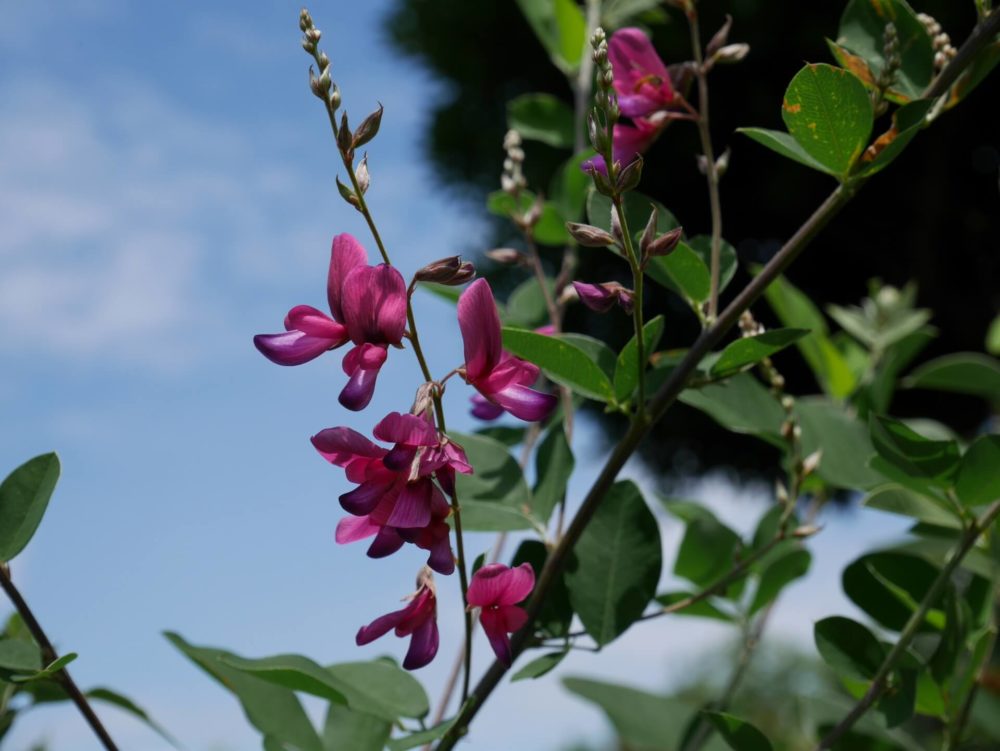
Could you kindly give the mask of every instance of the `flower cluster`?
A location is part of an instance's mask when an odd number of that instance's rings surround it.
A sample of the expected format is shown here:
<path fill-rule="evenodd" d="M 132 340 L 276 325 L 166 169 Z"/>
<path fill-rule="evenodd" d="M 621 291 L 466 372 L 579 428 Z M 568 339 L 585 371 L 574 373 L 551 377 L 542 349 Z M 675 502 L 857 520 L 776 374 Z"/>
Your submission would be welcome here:
<path fill-rule="evenodd" d="M 455 475 L 473 473 L 464 450 L 436 425 L 434 402 L 439 402 L 445 381 L 423 383 L 410 413 L 390 412 L 375 425 L 371 434 L 381 445 L 349 427 L 324 428 L 310 439 L 321 457 L 343 470 L 354 487 L 338 499 L 348 515 L 338 523 L 335 538 L 339 544 L 373 538 L 366 553 L 374 559 L 391 555 L 409 542 L 429 554 L 408 606 L 374 620 L 358 632 L 357 643 L 363 645 L 391 631 L 412 638 L 403 666 L 412 670 L 428 664 L 437 653 L 436 594 L 432 571 L 449 576 L 456 568 L 448 519 L 457 505 Z M 295 306 L 285 318 L 285 333 L 257 335 L 253 343 L 269 360 L 282 365 L 300 365 L 351 342 L 342 366 L 349 379 L 338 400 L 350 410 L 363 410 L 370 402 L 390 345 L 398 347 L 413 333 L 406 331 L 410 292 L 398 270 L 386 263 L 370 267 L 364 247 L 348 233 L 333 239 L 327 286 L 330 315 L 308 305 Z M 472 414 L 490 420 L 505 412 L 527 421 L 545 420 L 555 406 L 557 397 L 531 388 L 539 377 L 539 368 L 503 351 L 497 305 L 486 280 L 475 280 L 458 299 L 458 320 L 464 342 L 465 363 L 453 370 L 477 390 Z M 524 611 L 514 606 L 529 594 L 535 577 L 529 568 L 511 569 L 496 563 L 477 572 L 467 594 L 467 606 L 482 608 L 481 622 L 499 659 L 510 662 L 509 634 L 525 623 Z M 475 275 L 472 265 L 457 258 L 442 259 L 417 272 L 414 280 L 462 285 Z"/>

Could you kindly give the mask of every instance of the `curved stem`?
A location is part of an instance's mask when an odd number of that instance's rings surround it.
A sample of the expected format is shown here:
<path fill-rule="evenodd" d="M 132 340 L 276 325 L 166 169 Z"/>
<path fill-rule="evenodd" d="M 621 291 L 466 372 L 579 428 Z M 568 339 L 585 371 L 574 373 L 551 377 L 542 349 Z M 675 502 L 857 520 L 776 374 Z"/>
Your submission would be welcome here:
<path fill-rule="evenodd" d="M 632 239 L 626 216 L 622 195 L 617 193 L 612 199 L 621 229 L 623 246 L 630 266 L 633 278 L 633 306 L 632 315 L 636 341 L 637 381 L 636 420 L 644 420 L 646 402 L 645 397 L 645 373 L 647 362 L 643 332 L 643 281 L 644 273 Z"/>
<path fill-rule="evenodd" d="M 712 225 L 710 253 L 710 293 L 707 320 L 709 324 L 713 323 L 717 314 L 720 282 L 722 218 L 719 190 L 719 175 L 711 139 L 709 113 L 709 93 L 707 75 L 701 43 L 697 9 L 692 4 L 686 14 L 688 20 L 698 88 L 698 106 L 696 122 L 698 129 L 705 162 L 705 172 L 708 185 Z"/>
<path fill-rule="evenodd" d="M 6 565 L 0 565 L 0 585 L 12 602 L 40 649 L 43 663 L 50 664 L 58 659 L 58 655 L 43 629 L 10 577 Z M 117 747 L 84 695 L 77 686 L 65 667 L 53 675 L 54 679 L 67 693 L 107 751 L 117 751 Z"/>

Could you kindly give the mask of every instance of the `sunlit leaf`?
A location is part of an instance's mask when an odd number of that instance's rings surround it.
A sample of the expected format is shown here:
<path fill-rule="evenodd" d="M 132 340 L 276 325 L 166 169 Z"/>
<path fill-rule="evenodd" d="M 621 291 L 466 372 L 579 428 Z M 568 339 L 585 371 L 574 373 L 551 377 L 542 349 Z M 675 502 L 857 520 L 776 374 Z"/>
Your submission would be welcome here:
<path fill-rule="evenodd" d="M 519 329 L 505 327 L 502 331 L 504 348 L 514 354 L 539 366 L 554 381 L 568 387 L 582 396 L 604 402 L 612 401 L 614 394 L 611 383 L 603 371 L 585 352 L 566 340 Z"/>
<path fill-rule="evenodd" d="M 8 561 L 14 558 L 30 541 L 42 519 L 59 477 L 60 464 L 55 452 L 34 457 L 10 473 L 0 486 L 0 561 Z"/>

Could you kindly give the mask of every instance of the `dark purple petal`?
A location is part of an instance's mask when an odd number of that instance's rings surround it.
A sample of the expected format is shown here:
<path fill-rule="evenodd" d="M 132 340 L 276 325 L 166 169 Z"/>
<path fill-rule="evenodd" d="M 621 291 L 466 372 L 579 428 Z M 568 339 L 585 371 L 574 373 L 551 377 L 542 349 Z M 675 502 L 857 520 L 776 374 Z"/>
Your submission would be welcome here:
<path fill-rule="evenodd" d="M 386 557 L 398 551 L 403 546 L 404 541 L 392 527 L 380 527 L 378 533 L 367 551 L 367 556 L 376 559 Z"/>
<path fill-rule="evenodd" d="M 488 608 L 481 611 L 480 622 L 487 636 L 491 646 L 498 660 L 503 664 L 509 667 L 512 661 L 512 655 L 510 641 L 506 631 L 504 619 L 498 611 Z"/>
<path fill-rule="evenodd" d="M 328 275 L 328 302 L 334 318 L 341 323 L 345 323 L 342 307 L 342 290 L 343 284 L 349 272 L 358 266 L 364 266 L 367 262 L 367 253 L 361 244 L 350 234 L 344 233 L 336 236 L 333 240 L 331 252 L 331 260 Z"/>
<path fill-rule="evenodd" d="M 379 370 L 386 359 L 387 355 L 386 348 L 375 344 L 361 344 L 350 351 L 344 358 L 342 366 L 349 379 L 348 383 L 341 392 L 339 396 L 339 401 L 344 407 L 353 411 L 364 409 L 369 403 L 373 395 Z"/>
<path fill-rule="evenodd" d="M 335 340 L 323 337 L 310 336 L 300 331 L 290 331 L 282 334 L 264 335 L 256 335 L 253 340 L 256 347 L 265 357 L 276 364 L 288 366 L 299 365 L 314 359 L 335 346 Z"/>
<path fill-rule="evenodd" d="M 403 667 L 407 670 L 414 670 L 425 666 L 431 662 L 437 653 L 439 645 L 439 633 L 435 618 L 430 618 L 414 631 L 412 635 L 409 648 L 403 662 Z"/>
<path fill-rule="evenodd" d="M 540 421 L 548 417 L 558 404 L 557 396 L 539 392 L 522 385 L 514 384 L 490 395 L 493 401 L 505 410 L 519 419 L 531 422 Z"/>
<path fill-rule="evenodd" d="M 337 466 L 346 467 L 359 460 L 365 462 L 385 456 L 387 450 L 378 446 L 353 429 L 345 427 L 324 429 L 309 439 L 319 453 L 328 461 Z M 363 481 L 363 477 L 353 481 L 358 482 Z"/>
<path fill-rule="evenodd" d="M 425 480 L 412 483 L 407 483 L 400 493 L 387 523 L 390 526 L 402 528 L 414 528 L 425 527 L 431 520 L 431 496 L 432 486 L 429 480 Z"/>
<path fill-rule="evenodd" d="M 481 395 L 475 394 L 470 399 L 473 405 L 470 413 L 476 418 L 487 421 L 494 420 L 500 417 L 504 412 L 503 408 L 491 402 Z"/>
<path fill-rule="evenodd" d="M 359 516 L 370 514 L 382 499 L 390 490 L 392 486 L 392 479 L 383 477 L 376 478 L 363 483 L 353 490 L 341 495 L 339 499 L 342 508 L 352 514 Z"/>
<path fill-rule="evenodd" d="M 464 345 L 466 377 L 470 384 L 487 375 L 499 361 L 501 357 L 501 327 L 494 297 L 491 288 L 485 279 L 477 279 L 460 296 L 457 307 L 458 318 Z"/>
<path fill-rule="evenodd" d="M 367 644 L 379 638 L 387 633 L 398 625 L 404 617 L 406 610 L 404 609 L 386 614 L 376 619 L 368 625 L 360 628 L 356 636 L 356 645 L 361 646 Z"/>

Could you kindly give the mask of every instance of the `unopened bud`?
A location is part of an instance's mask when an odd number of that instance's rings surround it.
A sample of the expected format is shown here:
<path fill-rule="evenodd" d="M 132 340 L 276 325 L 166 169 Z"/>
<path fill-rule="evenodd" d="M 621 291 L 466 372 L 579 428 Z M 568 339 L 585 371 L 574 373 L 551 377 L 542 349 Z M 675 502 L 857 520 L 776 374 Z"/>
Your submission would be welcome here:
<path fill-rule="evenodd" d="M 337 145 L 342 154 L 345 156 L 353 152 L 352 146 L 353 140 L 349 125 L 347 111 L 342 113 L 340 125 L 337 135 Z"/>
<path fill-rule="evenodd" d="M 330 61 L 328 56 L 324 52 L 320 52 L 318 56 L 318 62 L 321 71 L 327 70 L 330 66 Z"/>
<path fill-rule="evenodd" d="M 366 117 L 353 135 L 353 146 L 356 148 L 367 143 L 373 139 L 379 130 L 383 112 L 383 107 L 380 103 L 378 109 Z"/>
<path fill-rule="evenodd" d="M 541 217 L 544 204 L 544 198 L 539 194 L 529 209 L 525 213 L 522 218 L 523 223 L 528 227 L 532 227 L 537 224 Z"/>
<path fill-rule="evenodd" d="M 741 62 L 750 52 L 750 48 L 749 44 L 743 43 L 737 43 L 724 46 L 713 56 L 714 62 L 725 64 Z"/>
<path fill-rule="evenodd" d="M 613 204 L 610 210 L 610 225 L 612 233 L 622 245 L 624 242 L 624 237 L 618 213 L 615 206 Z"/>
<path fill-rule="evenodd" d="M 617 282 L 609 282 L 598 284 L 583 283 L 574 281 L 572 285 L 579 300 L 592 310 L 602 313 L 610 311 L 617 304 L 628 313 L 632 312 L 634 305 L 634 293 Z"/>
<path fill-rule="evenodd" d="M 358 197 L 351 188 L 341 182 L 339 177 L 335 178 L 339 193 L 344 200 L 351 205 L 360 211 L 360 203 Z"/>
<path fill-rule="evenodd" d="M 695 158 L 698 170 L 703 175 L 707 175 L 709 162 L 706 156 L 702 154 L 697 154 Z"/>
<path fill-rule="evenodd" d="M 616 244 L 615 238 L 608 232 L 598 227 L 586 224 L 567 222 L 565 227 L 569 233 L 578 244 L 585 247 L 608 247 Z"/>
<path fill-rule="evenodd" d="M 776 480 L 775 489 L 775 497 L 779 504 L 786 505 L 789 500 L 789 495 L 787 489 L 782 481 L 780 479 Z"/>
<path fill-rule="evenodd" d="M 633 190 L 638 186 L 641 176 L 643 164 L 643 160 L 641 156 L 636 156 L 636 158 L 627 165 L 618 174 L 616 187 L 619 193 L 624 193 Z"/>
<path fill-rule="evenodd" d="M 594 182 L 595 188 L 601 194 L 609 197 L 614 195 L 615 191 L 606 173 L 602 171 L 593 165 L 587 165 L 586 170 L 591 176 Z"/>
<path fill-rule="evenodd" d="M 792 532 L 792 536 L 797 539 L 805 539 L 810 537 L 819 532 L 821 528 L 815 525 L 805 525 L 798 527 Z"/>
<path fill-rule="evenodd" d="M 722 27 L 715 33 L 706 46 L 705 53 L 707 57 L 711 57 L 727 43 L 733 20 L 731 15 L 726 14 L 725 21 Z"/>
<path fill-rule="evenodd" d="M 718 157 L 715 164 L 716 173 L 718 178 L 724 176 L 728 169 L 731 155 L 731 150 L 727 147 L 721 156 Z"/>
<path fill-rule="evenodd" d="M 312 93 L 319 98 L 325 98 L 325 92 L 321 89 L 319 80 L 316 76 L 313 68 L 310 65 L 309 72 L 309 83 Z"/>
<path fill-rule="evenodd" d="M 422 415 L 433 406 L 433 398 L 435 394 L 435 387 L 433 383 L 423 383 L 416 391 L 411 413 L 415 415 Z"/>
<path fill-rule="evenodd" d="M 642 248 L 643 257 L 646 259 L 659 256 L 666 256 L 675 250 L 679 244 L 683 233 L 683 227 L 677 227 L 666 232 L 653 240 Z"/>
<path fill-rule="evenodd" d="M 476 272 L 472 262 L 463 262 L 459 255 L 440 259 L 429 264 L 417 271 L 414 276 L 415 281 L 430 282 L 451 286 L 464 284 L 473 278 Z"/>
<path fill-rule="evenodd" d="M 485 256 L 498 263 L 507 265 L 516 264 L 522 264 L 526 261 L 526 257 L 520 252 L 511 248 L 497 248 L 486 252 Z"/>
<path fill-rule="evenodd" d="M 355 177 L 362 195 L 366 193 L 370 184 L 370 177 L 367 165 L 367 154 L 365 154 L 355 171 Z"/>
<path fill-rule="evenodd" d="M 794 433 L 795 423 L 790 420 L 786 420 L 782 424 L 780 430 L 782 438 L 787 441 L 792 441 L 794 438 Z"/>
<path fill-rule="evenodd" d="M 300 12 L 300 18 L 299 20 L 300 30 L 304 32 L 313 26 L 313 20 L 310 13 L 305 7 Z"/>
<path fill-rule="evenodd" d="M 336 84 L 333 84 L 328 99 L 331 109 L 335 111 L 338 109 L 341 103 L 341 96 L 339 88 Z"/>
<path fill-rule="evenodd" d="M 803 461 L 802 466 L 802 473 L 804 477 L 807 477 L 817 469 L 820 463 L 822 456 L 822 450 L 819 449 L 808 455 Z"/>
<path fill-rule="evenodd" d="M 795 404 L 795 398 L 789 395 L 784 395 L 781 400 L 781 405 L 783 409 L 787 412 L 791 412 L 794 408 Z"/>
<path fill-rule="evenodd" d="M 655 238 L 658 220 L 658 210 L 655 204 L 651 204 L 651 213 L 647 222 L 640 240 L 640 246 L 643 256 L 647 255 L 647 250 L 649 246 Z"/>

